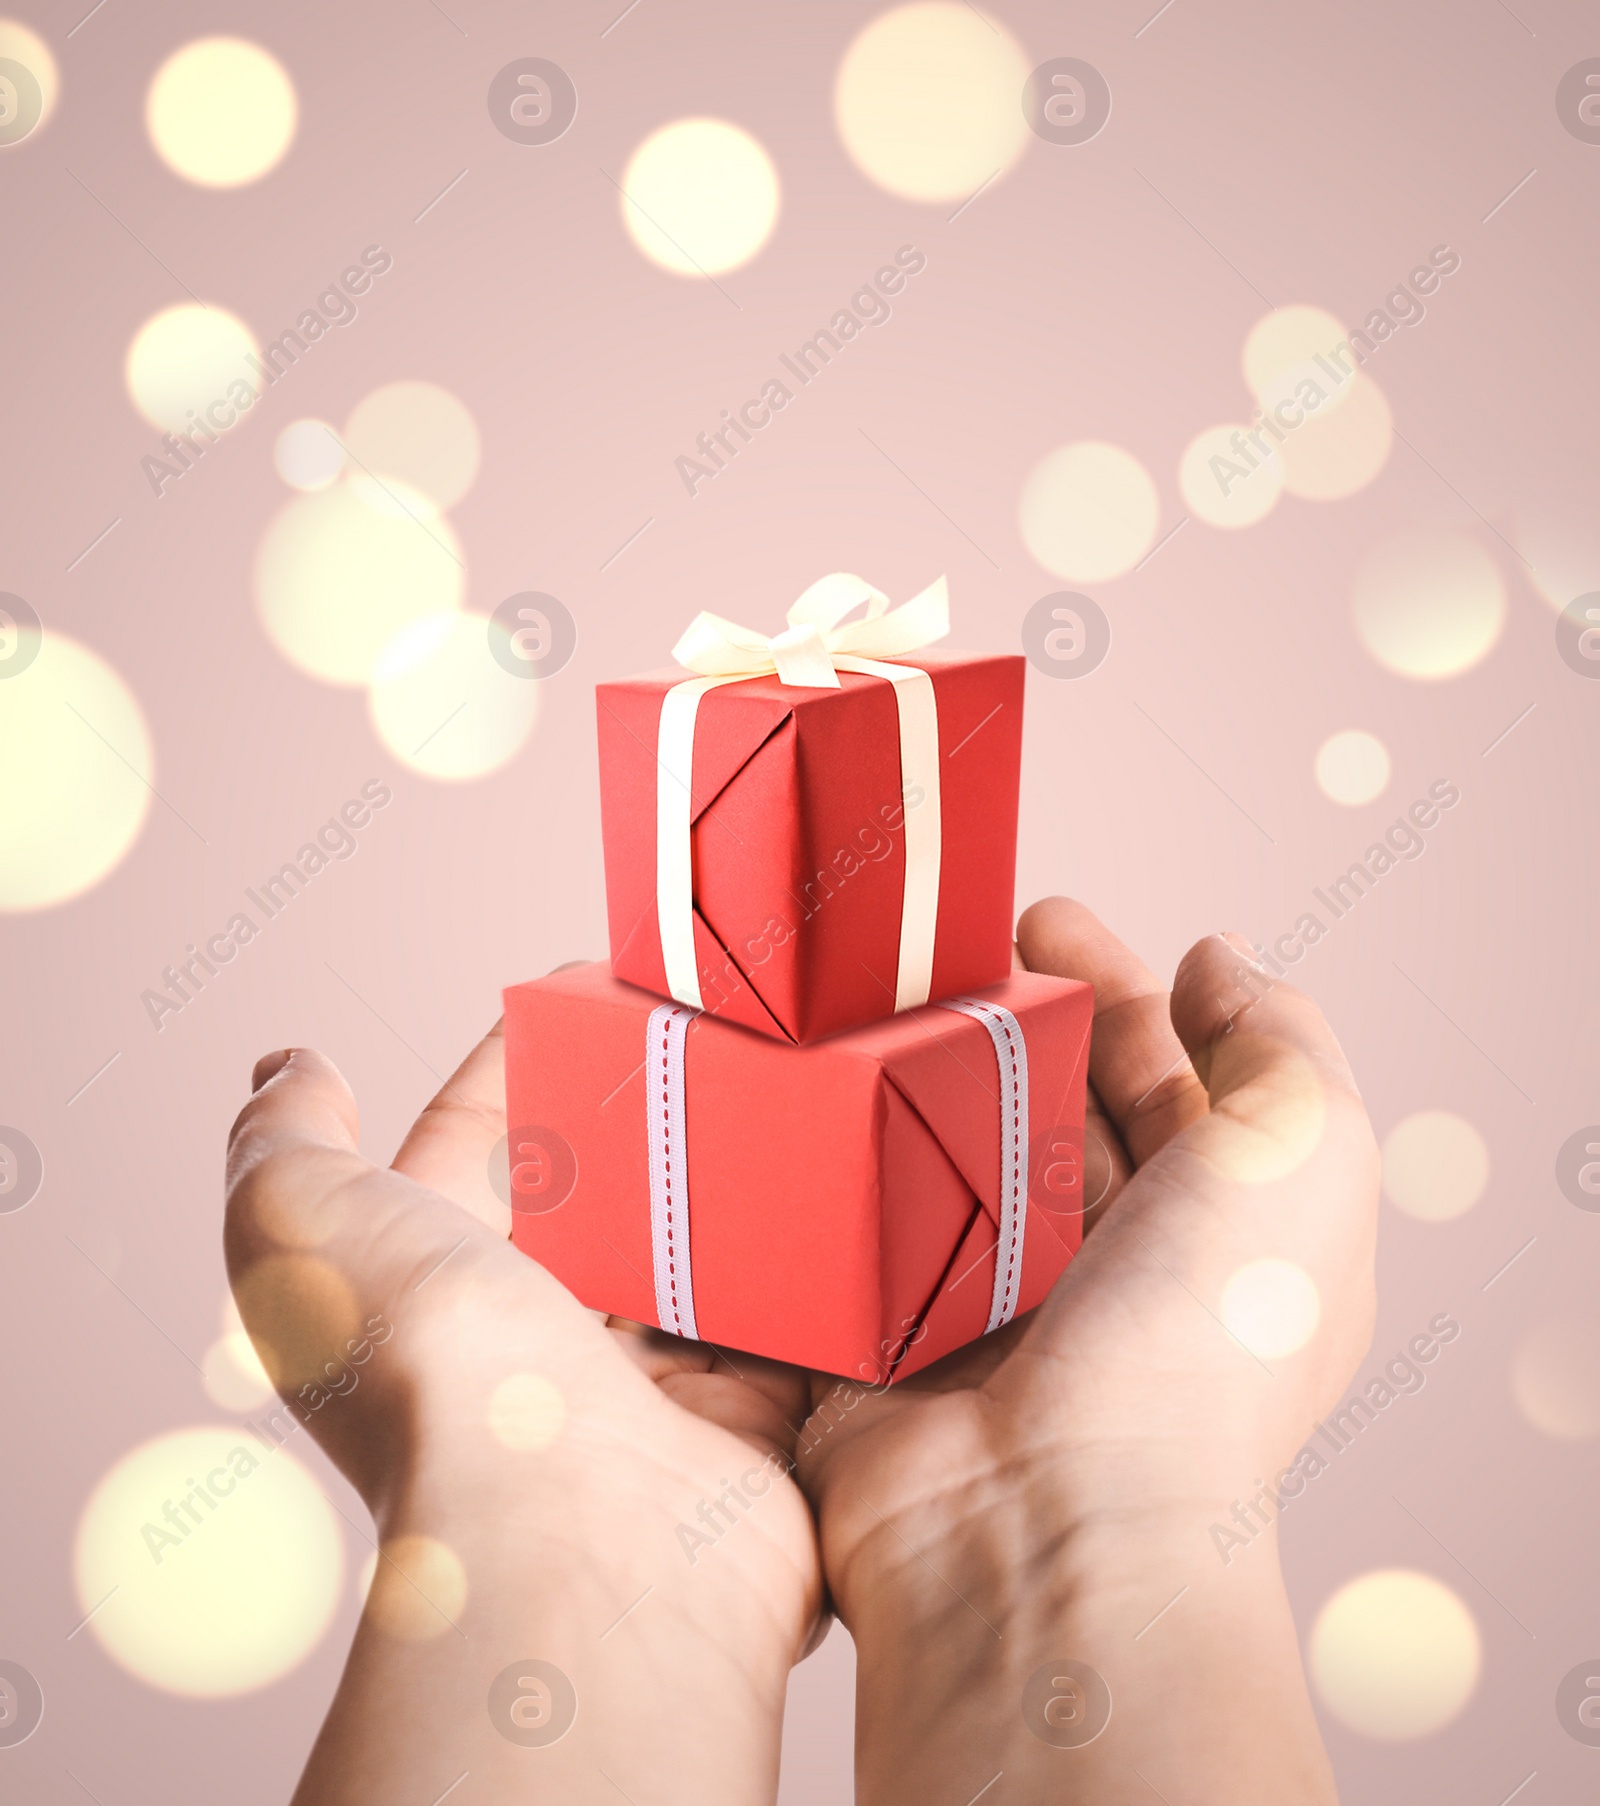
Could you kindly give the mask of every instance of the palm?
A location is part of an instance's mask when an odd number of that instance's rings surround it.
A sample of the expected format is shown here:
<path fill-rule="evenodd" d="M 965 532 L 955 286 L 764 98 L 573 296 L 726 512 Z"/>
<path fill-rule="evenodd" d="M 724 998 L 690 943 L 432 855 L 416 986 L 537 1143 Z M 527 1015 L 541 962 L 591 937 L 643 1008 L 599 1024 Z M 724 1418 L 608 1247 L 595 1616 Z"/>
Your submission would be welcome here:
<path fill-rule="evenodd" d="M 488 1180 L 490 1155 L 504 1128 L 503 1043 L 497 1026 L 424 1110 L 388 1170 L 374 1168 L 354 1151 L 354 1104 L 334 1069 L 314 1054 L 297 1053 L 298 1083 L 312 1090 L 288 1107 L 260 1092 L 246 1112 L 299 1111 L 295 1132 L 325 1131 L 334 1117 L 349 1137 L 321 1150 L 327 1169 L 315 1183 L 298 1173 L 295 1187 L 247 1182 L 272 1145 L 247 1147 L 237 1128 L 228 1228 L 229 1256 L 244 1317 L 287 1397 L 294 1379 L 339 1339 L 329 1302 L 351 1294 L 396 1327 L 392 1350 L 364 1370 L 373 1411 L 318 1411 L 309 1426 L 377 1511 L 400 1464 L 387 1434 L 383 1394 L 407 1368 L 426 1367 L 436 1388 L 448 1372 L 465 1396 L 490 1389 L 496 1375 L 519 1371 L 579 1375 L 562 1387 L 584 1427 L 569 1456 L 575 1504 L 592 1484 L 620 1497 L 649 1501 L 665 1561 L 682 1562 L 673 1516 L 713 1542 L 722 1520 L 697 1525 L 692 1508 L 771 1455 L 787 1457 L 803 1407 L 803 1381 L 791 1370 L 739 1356 L 737 1373 L 711 1349 L 611 1320 L 582 1306 L 563 1285 L 509 1244 L 510 1213 Z M 773 1615 L 772 1633 L 802 1647 L 820 1615 L 820 1566 L 809 1509 L 779 1460 L 747 1532 L 732 1540 L 717 1579 L 754 1590 Z M 332 1266 L 341 1284 L 279 1286 L 269 1300 L 251 1282 L 265 1252 L 284 1243 L 317 1249 L 319 1266 Z"/>
<path fill-rule="evenodd" d="M 1192 1063 L 1173 1028 L 1166 993 L 1082 906 L 1056 902 L 1030 910 L 1018 933 L 1028 966 L 1090 981 L 1097 987 L 1087 1145 L 1104 1156 L 1089 1163 L 1090 1233 L 1080 1254 L 1035 1313 L 876 1397 L 816 1377 L 800 1470 L 817 1509 L 826 1571 L 848 1619 L 854 1576 L 867 1588 L 929 1556 L 941 1537 L 988 1514 L 1006 1515 L 1035 1479 L 1058 1497 L 1084 1463 L 1184 1472 L 1248 1457 L 1204 1426 L 1268 1420 L 1273 1446 L 1294 1447 L 1308 1421 L 1327 1409 L 1371 1332 L 1372 1171 L 1371 1135 L 1330 1036 L 1303 1055 L 1278 1046 L 1271 1084 L 1251 1073 L 1213 1115 L 1198 1071 L 1260 1059 L 1216 997 L 1216 974 L 1182 988 L 1176 1012 Z M 1280 1362 L 1241 1345 L 1215 1308 L 1229 1274 L 1249 1261 L 1288 1257 L 1316 1279 L 1325 1327 L 1278 1385 Z M 1241 1017 L 1251 998 L 1243 993 L 1230 1001 Z M 1227 1488 L 1247 1488 L 1254 1469 Z"/>

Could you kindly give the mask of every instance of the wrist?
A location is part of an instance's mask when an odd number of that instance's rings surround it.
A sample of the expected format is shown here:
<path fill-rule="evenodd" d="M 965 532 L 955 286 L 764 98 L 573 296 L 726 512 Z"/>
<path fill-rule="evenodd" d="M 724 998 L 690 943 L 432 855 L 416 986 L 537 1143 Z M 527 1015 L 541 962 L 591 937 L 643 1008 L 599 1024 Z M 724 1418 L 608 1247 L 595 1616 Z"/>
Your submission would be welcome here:
<path fill-rule="evenodd" d="M 882 1512 L 868 1499 L 824 1498 L 842 1555 L 827 1571 L 845 1622 L 889 1611 L 906 1620 L 941 1614 L 953 1596 L 941 1574 L 993 1603 L 989 1616 L 1026 1612 L 1038 1600 L 1137 1590 L 1149 1573 L 1169 1571 L 1201 1558 L 1214 1563 L 1253 1540 L 1235 1516 L 1245 1500 L 1262 1498 L 1262 1511 L 1243 1520 L 1258 1531 L 1272 1520 L 1273 1499 L 1252 1484 L 1262 1467 L 1252 1450 L 1207 1444 L 1204 1463 L 1142 1442 L 1112 1450 L 1026 1453 L 997 1464 L 969 1463 L 964 1479 L 918 1475 Z M 1264 1558 L 1253 1569 L 1274 1565 L 1275 1538 L 1258 1538 Z"/>
<path fill-rule="evenodd" d="M 922 1542 L 898 1524 L 915 1549 L 862 1568 L 839 1602 L 859 1656 L 858 1742 L 862 1806 L 927 1798 L 942 1775 L 975 1793 L 1000 1770 L 1046 1797 L 1072 1786 L 1072 1797 L 1115 1800 L 1141 1797 L 1135 1765 L 1172 1798 L 1186 1781 L 1196 1797 L 1225 1797 L 1271 1786 L 1309 1804 L 1334 1798 L 1301 1673 L 1298 1639 L 1280 1576 L 1275 1535 L 1263 1535 L 1228 1562 L 1208 1532 L 1228 1507 L 1209 1497 L 1155 1501 L 1076 1507 L 1069 1517 L 1038 1499 Z M 1181 1767 L 1162 1752 L 1184 1750 Z"/>
<path fill-rule="evenodd" d="M 785 1690 L 803 1625 L 749 1578 L 733 1545 L 756 1530 L 752 1524 L 691 1566 L 676 1537 L 676 1504 L 658 1480 L 595 1446 L 582 1452 L 482 1450 L 465 1419 L 452 1426 L 418 1426 L 414 1461 L 382 1512 L 378 1568 L 359 1630 L 352 1670 L 390 1675 L 394 1688 L 437 1716 L 452 1745 L 447 1782 L 461 1769 L 504 1776 L 522 1790 L 535 1780 L 561 1800 L 645 1799 L 653 1784 L 662 1800 L 770 1798 L 775 1793 Z M 662 1794 L 661 1776 L 677 1777 Z"/>

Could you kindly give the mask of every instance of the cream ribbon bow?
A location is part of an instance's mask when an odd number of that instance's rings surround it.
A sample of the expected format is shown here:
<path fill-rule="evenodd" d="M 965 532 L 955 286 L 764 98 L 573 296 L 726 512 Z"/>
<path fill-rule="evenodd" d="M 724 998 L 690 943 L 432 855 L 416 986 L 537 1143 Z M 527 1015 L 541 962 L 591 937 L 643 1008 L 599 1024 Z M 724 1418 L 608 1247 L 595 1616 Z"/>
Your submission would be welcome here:
<path fill-rule="evenodd" d="M 787 631 L 770 638 L 709 612 L 699 613 L 672 650 L 677 663 L 701 675 L 746 678 L 775 673 L 783 684 L 796 687 L 839 688 L 838 669 L 854 668 L 838 662 L 838 654 L 870 659 L 893 658 L 922 649 L 949 634 L 947 580 L 942 576 L 902 606 L 891 609 L 886 595 L 852 574 L 836 572 L 813 583 L 787 611 Z M 844 618 L 865 601 L 865 617 L 848 623 Z"/>
<path fill-rule="evenodd" d="M 770 639 L 711 613 L 699 613 L 673 649 L 674 659 L 698 675 L 675 685 L 663 699 L 657 742 L 657 914 L 668 993 L 691 1008 L 703 1009 L 694 934 L 691 786 L 695 718 L 702 695 L 715 687 L 775 673 L 784 686 L 840 689 L 839 670 L 882 678 L 893 684 L 897 710 L 905 864 L 894 1009 L 916 1008 L 930 999 L 942 847 L 938 719 L 934 687 L 926 671 L 886 661 L 921 649 L 949 632 L 947 582 L 943 576 L 902 606 L 891 609 L 886 595 L 849 573 L 834 573 L 811 585 L 787 612 L 788 630 Z M 865 617 L 847 624 L 843 618 L 865 601 Z"/>

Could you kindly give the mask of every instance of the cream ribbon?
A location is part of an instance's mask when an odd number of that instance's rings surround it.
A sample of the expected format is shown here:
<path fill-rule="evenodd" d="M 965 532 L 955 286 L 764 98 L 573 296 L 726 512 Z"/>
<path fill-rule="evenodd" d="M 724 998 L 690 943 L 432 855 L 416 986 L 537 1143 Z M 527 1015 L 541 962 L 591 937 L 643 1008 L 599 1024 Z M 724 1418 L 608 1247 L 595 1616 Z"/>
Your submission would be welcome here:
<path fill-rule="evenodd" d="M 847 573 L 835 573 L 810 586 L 787 612 L 787 630 L 771 639 L 711 613 L 698 614 L 672 651 L 676 661 L 698 674 L 667 691 L 658 728 L 657 887 L 658 920 L 668 991 L 679 1003 L 703 1008 L 694 940 L 691 791 L 694 726 L 701 697 L 714 687 L 771 674 L 790 687 L 840 688 L 839 671 L 882 677 L 895 686 L 900 749 L 902 815 L 906 856 L 895 1002 L 896 1011 L 921 1006 L 930 996 L 941 858 L 941 818 L 937 708 L 932 680 L 918 668 L 882 662 L 923 648 L 948 634 L 948 594 L 944 576 L 900 607 L 891 609 L 886 595 Z M 865 602 L 865 617 L 847 623 L 844 617 Z"/>

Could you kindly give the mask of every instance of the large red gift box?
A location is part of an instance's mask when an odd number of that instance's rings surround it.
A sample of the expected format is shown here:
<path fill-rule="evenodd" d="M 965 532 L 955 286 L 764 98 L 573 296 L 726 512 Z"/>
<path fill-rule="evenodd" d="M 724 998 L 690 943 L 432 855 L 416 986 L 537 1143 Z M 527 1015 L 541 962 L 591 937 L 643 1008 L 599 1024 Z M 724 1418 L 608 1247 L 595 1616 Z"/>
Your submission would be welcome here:
<path fill-rule="evenodd" d="M 908 825 L 923 837 L 936 830 L 936 869 L 927 878 L 931 961 L 912 1003 L 1001 981 L 1009 970 L 1023 698 L 1023 659 L 923 652 L 895 659 L 897 669 L 928 673 L 937 710 L 937 783 L 918 785 L 902 764 L 900 684 L 840 667 L 837 688 L 799 688 L 772 675 L 723 684 L 702 695 L 692 726 L 692 777 L 685 802 L 692 857 L 692 949 L 688 878 L 684 886 L 684 959 L 698 969 L 700 998 L 669 982 L 658 903 L 658 835 L 663 801 L 685 788 L 660 753 L 664 699 L 686 678 L 682 669 L 601 684 L 597 690 L 603 836 L 612 970 L 619 977 L 778 1039 L 803 1042 L 879 1019 L 905 1004 L 896 991 L 906 898 Z"/>
<path fill-rule="evenodd" d="M 564 970 L 504 992 L 513 1242 L 563 1281 L 586 1306 L 713 1343 L 871 1382 L 902 1378 L 1037 1304 L 1080 1246 L 1083 1124 L 1092 991 L 1088 984 L 1020 972 L 972 997 L 908 1011 L 801 1049 L 646 994 L 594 964 Z"/>

